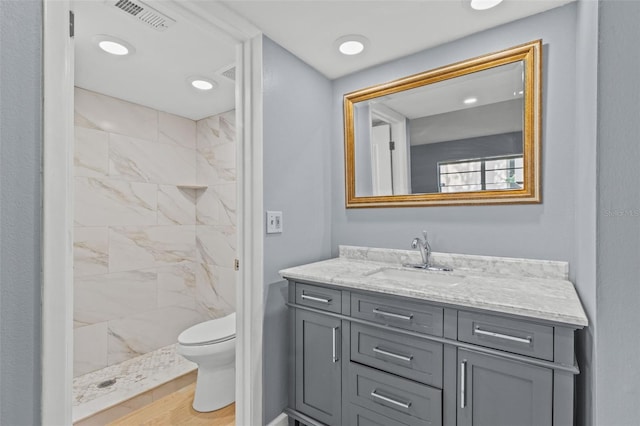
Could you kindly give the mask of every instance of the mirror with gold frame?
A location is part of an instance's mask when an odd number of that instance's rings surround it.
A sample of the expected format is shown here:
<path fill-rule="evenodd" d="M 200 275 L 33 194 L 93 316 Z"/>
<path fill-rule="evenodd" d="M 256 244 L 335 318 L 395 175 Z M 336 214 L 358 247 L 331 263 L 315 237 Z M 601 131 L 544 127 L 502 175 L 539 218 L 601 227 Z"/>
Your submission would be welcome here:
<path fill-rule="evenodd" d="M 344 96 L 346 199 L 346 208 L 491 204 L 541 203 L 540 185 L 541 119 L 541 39 L 529 43 L 349 93 Z"/>

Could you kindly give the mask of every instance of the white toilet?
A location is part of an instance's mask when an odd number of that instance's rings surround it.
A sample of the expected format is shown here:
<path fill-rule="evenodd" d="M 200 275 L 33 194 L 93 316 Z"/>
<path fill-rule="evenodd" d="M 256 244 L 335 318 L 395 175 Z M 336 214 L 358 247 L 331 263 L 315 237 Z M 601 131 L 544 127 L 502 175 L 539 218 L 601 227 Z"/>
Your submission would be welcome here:
<path fill-rule="evenodd" d="M 193 406 L 194 410 L 201 412 L 207 412 L 217 410 L 235 401 L 235 347 L 236 315 L 233 313 L 227 316 L 197 324 L 183 331 L 178 338 L 177 352 L 184 357 L 198 365 L 197 381 Z"/>

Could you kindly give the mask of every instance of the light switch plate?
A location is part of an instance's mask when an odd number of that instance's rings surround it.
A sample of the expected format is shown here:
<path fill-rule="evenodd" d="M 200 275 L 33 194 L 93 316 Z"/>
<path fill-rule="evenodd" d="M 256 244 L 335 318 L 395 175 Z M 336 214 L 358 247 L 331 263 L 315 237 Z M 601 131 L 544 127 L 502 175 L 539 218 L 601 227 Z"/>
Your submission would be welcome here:
<path fill-rule="evenodd" d="M 267 234 L 282 233 L 283 229 L 283 216 L 281 211 L 266 211 L 267 224 L 266 229 Z"/>

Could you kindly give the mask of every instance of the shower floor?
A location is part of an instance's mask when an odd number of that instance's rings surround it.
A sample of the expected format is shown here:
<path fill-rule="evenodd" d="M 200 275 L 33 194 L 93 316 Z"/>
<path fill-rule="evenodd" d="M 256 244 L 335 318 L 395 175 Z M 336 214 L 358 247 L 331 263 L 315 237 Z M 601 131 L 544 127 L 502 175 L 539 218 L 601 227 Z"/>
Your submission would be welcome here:
<path fill-rule="evenodd" d="M 191 372 L 197 369 L 197 365 L 185 359 L 176 353 L 176 345 L 173 344 L 121 363 L 74 378 L 73 383 L 73 408 L 72 415 L 74 423 L 121 403 Z M 115 383 L 104 387 L 98 386 L 115 379 Z"/>

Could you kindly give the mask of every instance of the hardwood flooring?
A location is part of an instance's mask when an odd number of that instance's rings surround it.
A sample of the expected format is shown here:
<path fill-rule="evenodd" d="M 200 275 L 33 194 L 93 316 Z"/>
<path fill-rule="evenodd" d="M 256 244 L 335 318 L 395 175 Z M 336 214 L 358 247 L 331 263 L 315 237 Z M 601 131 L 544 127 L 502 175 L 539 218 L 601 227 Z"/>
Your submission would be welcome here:
<path fill-rule="evenodd" d="M 192 403 L 196 384 L 192 384 L 152 403 L 117 420 L 109 424 L 109 426 L 196 426 L 204 425 L 209 426 L 231 426 L 235 425 L 235 403 L 213 412 L 201 413 L 192 409 Z"/>

